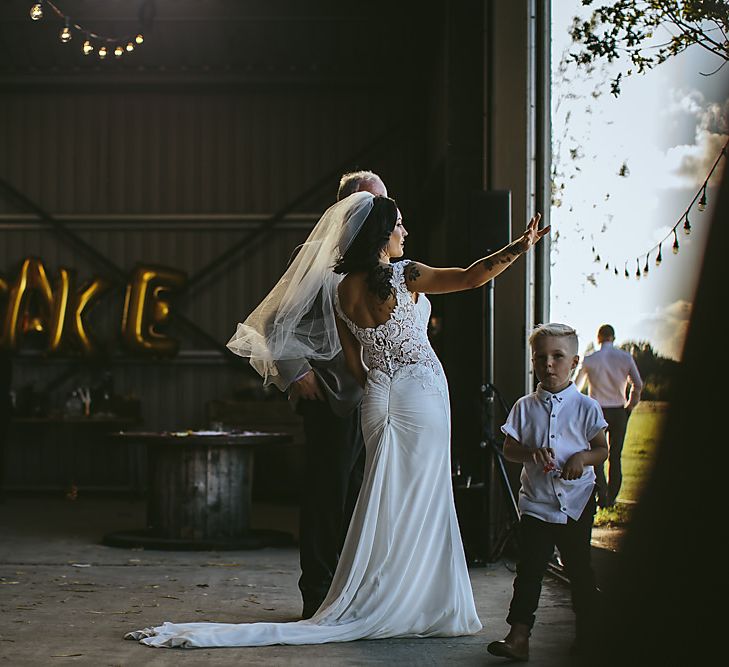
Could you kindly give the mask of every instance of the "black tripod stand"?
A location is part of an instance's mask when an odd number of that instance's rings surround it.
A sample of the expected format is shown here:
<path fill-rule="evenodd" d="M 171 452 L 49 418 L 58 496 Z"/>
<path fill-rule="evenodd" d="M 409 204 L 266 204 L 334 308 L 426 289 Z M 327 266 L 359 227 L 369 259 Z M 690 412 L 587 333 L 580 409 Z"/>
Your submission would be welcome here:
<path fill-rule="evenodd" d="M 494 495 L 491 491 L 488 505 L 488 528 L 490 532 L 488 561 L 498 560 L 511 539 L 516 539 L 516 530 L 520 517 L 517 501 L 511 486 L 505 465 L 501 444 L 501 438 L 496 436 L 495 419 L 495 403 L 497 398 L 504 414 L 508 414 L 510 408 L 493 382 L 494 366 L 494 281 L 490 280 L 482 291 L 482 310 L 483 314 L 482 345 L 483 353 L 481 395 L 481 429 L 482 437 L 480 446 L 484 453 L 484 479 L 493 481 L 497 480 L 506 496 L 511 523 L 507 527 L 500 535 L 493 534 L 492 527 L 496 522 L 496 512 L 493 506 Z"/>

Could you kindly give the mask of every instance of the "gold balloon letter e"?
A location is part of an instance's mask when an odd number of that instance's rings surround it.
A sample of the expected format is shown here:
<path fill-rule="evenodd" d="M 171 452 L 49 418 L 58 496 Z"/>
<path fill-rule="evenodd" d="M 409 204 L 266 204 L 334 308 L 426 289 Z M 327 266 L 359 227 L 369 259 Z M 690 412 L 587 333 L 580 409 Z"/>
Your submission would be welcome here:
<path fill-rule="evenodd" d="M 174 356 L 177 352 L 179 345 L 178 341 L 170 338 L 158 331 L 157 327 L 165 323 L 169 316 L 169 304 L 163 297 L 165 292 L 181 287 L 186 282 L 186 275 L 182 272 L 162 267 L 138 266 L 133 273 L 132 279 L 127 288 L 122 325 L 122 335 L 126 345 L 130 350 L 162 356 Z"/>

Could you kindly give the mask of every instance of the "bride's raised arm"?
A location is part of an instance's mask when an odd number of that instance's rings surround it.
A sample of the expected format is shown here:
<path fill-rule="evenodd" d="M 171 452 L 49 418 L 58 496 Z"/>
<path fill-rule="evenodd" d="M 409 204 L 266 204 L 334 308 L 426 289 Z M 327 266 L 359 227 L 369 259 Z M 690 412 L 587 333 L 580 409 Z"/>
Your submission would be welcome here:
<path fill-rule="evenodd" d="M 496 277 L 511 265 L 519 256 L 527 251 L 549 232 L 550 226 L 540 229 L 538 228 L 541 216 L 538 212 L 530 221 L 523 235 L 497 252 L 478 260 L 467 268 L 434 268 L 419 262 L 410 262 L 405 269 L 405 276 L 408 287 L 412 292 L 435 293 L 457 292 L 479 287 Z"/>

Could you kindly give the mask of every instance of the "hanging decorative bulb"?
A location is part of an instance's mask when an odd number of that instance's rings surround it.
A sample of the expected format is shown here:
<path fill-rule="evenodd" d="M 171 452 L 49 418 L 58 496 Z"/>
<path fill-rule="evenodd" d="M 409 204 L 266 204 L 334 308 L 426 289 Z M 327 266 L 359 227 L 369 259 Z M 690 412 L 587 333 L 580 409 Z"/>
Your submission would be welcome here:
<path fill-rule="evenodd" d="M 61 32 L 59 37 L 62 43 L 68 43 L 72 38 L 71 30 L 70 29 L 69 20 L 67 17 L 66 23 Z"/>
<path fill-rule="evenodd" d="M 705 183 L 702 190 L 702 194 L 699 200 L 697 207 L 700 212 L 701 212 L 705 211 L 707 203 L 706 192 L 706 185 Z"/>
<path fill-rule="evenodd" d="M 643 274 L 646 275 L 649 273 L 649 254 L 647 254 L 646 257 L 645 264 L 643 270 Z"/>
<path fill-rule="evenodd" d="M 662 261 L 662 244 L 659 244 L 658 255 L 657 253 L 656 260 L 655 259 L 656 266 L 660 266 L 660 265 Z"/>
<path fill-rule="evenodd" d="M 688 215 L 688 210 L 685 216 L 685 221 L 683 227 L 685 234 L 688 235 L 691 233 L 691 226 Z"/>
<path fill-rule="evenodd" d="M 614 272 L 615 276 L 618 276 L 619 274 L 617 267 L 614 267 Z"/>
<path fill-rule="evenodd" d="M 640 279 L 641 277 L 641 272 L 640 267 L 639 260 L 637 257 L 636 262 L 636 271 L 635 275 L 637 279 Z"/>
<path fill-rule="evenodd" d="M 608 261 L 605 265 L 605 270 L 607 270 L 609 271 L 610 268 L 609 263 Z"/>
<path fill-rule="evenodd" d="M 595 261 L 596 262 L 598 263 L 601 262 L 601 258 L 599 254 L 600 253 L 596 254 Z"/>
<path fill-rule="evenodd" d="M 89 32 L 82 26 L 74 22 L 72 18 L 64 14 L 52 1 L 48 0 L 48 5 L 58 17 L 64 21 L 64 25 L 58 34 L 61 43 L 68 43 L 73 39 L 74 31 L 78 31 L 83 41 L 83 55 L 89 55 L 96 50 L 102 60 L 112 51 L 117 59 L 124 55 L 124 51 L 130 52 L 134 51 L 136 45 L 141 45 L 144 41 L 143 33 L 138 33 L 124 43 L 116 44 L 116 39 L 112 36 L 107 36 Z M 29 15 L 32 20 L 37 21 L 43 18 L 46 0 L 36 0 L 30 5 Z M 105 43 L 104 47 L 99 47 L 98 43 Z"/>
<path fill-rule="evenodd" d="M 674 242 L 672 247 L 673 251 L 674 254 L 678 254 L 679 250 L 679 246 L 678 237 L 675 229 L 675 227 L 673 231 L 674 237 Z"/>
<path fill-rule="evenodd" d="M 627 269 L 627 261 L 624 267 L 624 275 L 626 279 L 630 279 L 630 275 Z"/>

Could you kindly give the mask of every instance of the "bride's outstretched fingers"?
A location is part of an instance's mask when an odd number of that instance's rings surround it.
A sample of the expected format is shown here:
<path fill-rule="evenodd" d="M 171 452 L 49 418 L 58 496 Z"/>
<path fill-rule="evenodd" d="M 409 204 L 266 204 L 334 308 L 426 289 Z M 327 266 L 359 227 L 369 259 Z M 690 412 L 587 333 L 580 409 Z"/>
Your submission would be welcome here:
<path fill-rule="evenodd" d="M 530 220 L 524 233 L 521 239 L 522 248 L 522 252 L 525 252 L 534 245 L 551 230 L 551 225 L 547 226 L 542 229 L 539 229 L 539 225 L 541 218 L 541 213 L 536 213 Z"/>

